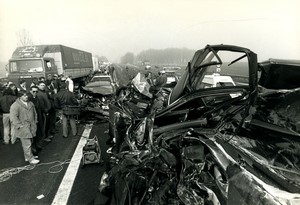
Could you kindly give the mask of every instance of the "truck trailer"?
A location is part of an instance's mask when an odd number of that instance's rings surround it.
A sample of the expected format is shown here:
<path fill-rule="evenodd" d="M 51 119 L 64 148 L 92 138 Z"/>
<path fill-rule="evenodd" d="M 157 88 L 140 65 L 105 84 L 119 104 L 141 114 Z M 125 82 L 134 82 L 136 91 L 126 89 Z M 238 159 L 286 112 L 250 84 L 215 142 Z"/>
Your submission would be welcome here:
<path fill-rule="evenodd" d="M 8 80 L 14 83 L 19 84 L 20 79 L 26 79 L 28 87 L 30 85 L 33 78 L 45 77 L 46 79 L 50 75 L 56 74 L 58 75 L 62 74 L 65 76 L 70 76 L 75 83 L 84 83 L 87 79 L 93 72 L 93 61 L 91 53 L 69 47 L 62 45 L 35 45 L 31 46 L 17 47 L 15 51 L 13 52 L 12 57 L 9 61 L 8 72 Z"/>

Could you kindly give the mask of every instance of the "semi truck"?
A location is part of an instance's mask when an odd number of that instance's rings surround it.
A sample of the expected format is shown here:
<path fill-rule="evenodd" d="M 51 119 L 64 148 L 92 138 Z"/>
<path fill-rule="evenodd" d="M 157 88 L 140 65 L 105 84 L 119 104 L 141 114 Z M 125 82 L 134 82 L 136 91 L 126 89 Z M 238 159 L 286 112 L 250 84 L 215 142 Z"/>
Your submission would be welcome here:
<path fill-rule="evenodd" d="M 35 45 L 31 46 L 17 47 L 13 53 L 8 65 L 8 74 L 7 76 L 8 80 L 14 83 L 19 84 L 20 79 L 25 79 L 28 87 L 30 85 L 33 78 L 45 77 L 47 80 L 47 76 L 56 74 L 58 75 L 63 74 L 65 77 L 70 76 L 74 82 L 80 84 L 84 83 L 93 72 L 93 61 L 91 53 L 69 47 L 62 45 Z"/>

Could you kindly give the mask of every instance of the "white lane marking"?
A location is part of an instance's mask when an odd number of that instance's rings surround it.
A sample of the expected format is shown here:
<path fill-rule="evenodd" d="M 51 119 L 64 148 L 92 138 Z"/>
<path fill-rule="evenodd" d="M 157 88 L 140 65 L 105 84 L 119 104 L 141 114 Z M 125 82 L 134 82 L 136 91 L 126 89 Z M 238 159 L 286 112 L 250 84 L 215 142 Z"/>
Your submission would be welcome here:
<path fill-rule="evenodd" d="M 79 166 L 81 162 L 82 156 L 82 149 L 86 143 L 86 142 L 89 137 L 92 128 L 92 124 L 84 126 L 86 127 L 81 137 L 73 156 L 67 170 L 61 183 L 56 194 L 52 203 L 52 205 L 60 205 L 67 204 L 69 196 L 71 192 L 73 184 L 75 180 Z"/>

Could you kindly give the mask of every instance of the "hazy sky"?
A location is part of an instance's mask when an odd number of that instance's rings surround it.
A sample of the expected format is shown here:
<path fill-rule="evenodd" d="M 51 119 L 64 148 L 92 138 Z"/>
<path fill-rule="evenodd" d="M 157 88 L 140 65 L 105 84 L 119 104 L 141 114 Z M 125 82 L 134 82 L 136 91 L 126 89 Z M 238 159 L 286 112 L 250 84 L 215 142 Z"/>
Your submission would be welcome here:
<path fill-rule="evenodd" d="M 160 0 L 35 0 L 0 0 L 0 61 L 8 61 L 19 40 L 16 33 L 24 28 L 31 33 L 31 37 L 35 44 L 62 44 L 67 46 L 84 50 L 101 56 L 105 56 L 113 62 L 118 61 L 120 57 L 129 51 L 135 53 L 151 48 L 155 49 L 174 48 L 183 48 L 200 49 L 207 44 L 232 44 L 248 48 L 257 53 L 259 61 L 273 58 L 300 59 L 300 16 L 299 12 L 300 0 Z"/>

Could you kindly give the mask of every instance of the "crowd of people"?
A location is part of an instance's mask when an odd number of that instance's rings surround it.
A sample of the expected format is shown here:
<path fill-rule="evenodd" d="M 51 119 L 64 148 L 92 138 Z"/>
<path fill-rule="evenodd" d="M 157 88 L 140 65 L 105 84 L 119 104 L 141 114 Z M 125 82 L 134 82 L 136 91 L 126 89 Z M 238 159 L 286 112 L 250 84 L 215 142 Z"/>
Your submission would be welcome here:
<path fill-rule="evenodd" d="M 62 122 L 62 137 L 67 138 L 70 132 L 72 136 L 77 136 L 76 117 L 75 115 L 66 115 L 63 111 L 66 107 L 71 106 L 78 105 L 79 102 L 74 95 L 74 84 L 71 76 L 64 77 L 63 75 L 50 74 L 46 77 L 33 78 L 28 86 L 28 80 L 23 79 L 19 79 L 19 83 L 15 84 L 11 82 L 7 82 L 4 89 L 1 94 L 0 101 L 0 111 L 2 115 L 3 126 L 2 139 L 4 145 L 14 144 L 20 141 L 23 149 L 25 161 L 26 161 L 33 165 L 39 163 L 38 154 L 42 151 L 43 147 L 52 141 L 54 136 L 57 135 L 56 123 L 58 114 L 59 112 Z M 164 70 L 160 71 L 157 78 L 154 80 L 151 72 L 147 72 L 145 76 L 146 80 L 154 90 L 158 90 L 167 82 Z M 70 129 L 69 131 L 68 124 L 70 124 Z"/>
<path fill-rule="evenodd" d="M 14 144 L 20 141 L 23 149 L 25 161 L 33 165 L 38 164 L 40 161 L 38 155 L 46 144 L 52 141 L 53 138 L 57 131 L 56 125 L 57 117 L 57 113 L 61 113 L 63 128 L 62 137 L 67 138 L 68 136 L 68 122 L 70 122 L 71 130 L 73 136 L 77 136 L 76 119 L 76 115 L 67 115 L 62 112 L 66 107 L 71 106 L 78 105 L 78 101 L 73 93 L 74 89 L 74 84 L 71 75 L 66 78 L 62 75 L 50 74 L 47 77 L 33 78 L 31 84 L 27 85 L 28 81 L 24 79 L 20 79 L 18 85 L 11 82 L 7 82 L 0 98 L 0 110 L 2 114 L 3 128 L 3 144 L 5 145 Z"/>

